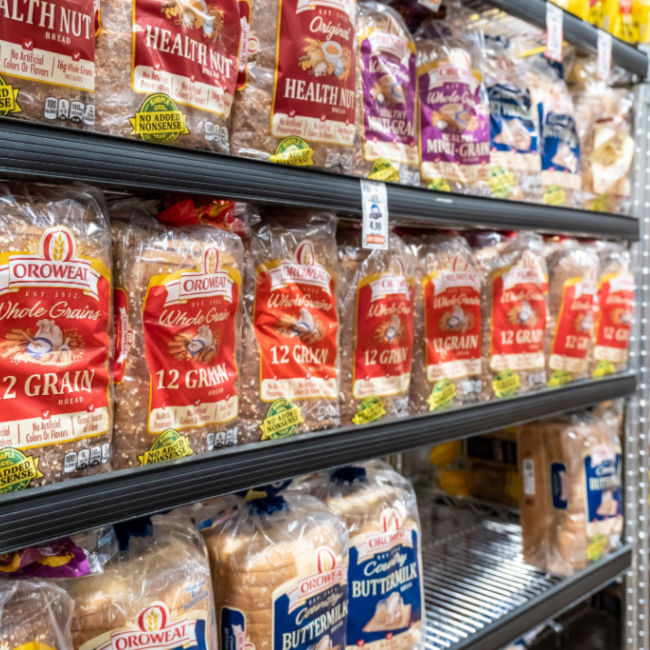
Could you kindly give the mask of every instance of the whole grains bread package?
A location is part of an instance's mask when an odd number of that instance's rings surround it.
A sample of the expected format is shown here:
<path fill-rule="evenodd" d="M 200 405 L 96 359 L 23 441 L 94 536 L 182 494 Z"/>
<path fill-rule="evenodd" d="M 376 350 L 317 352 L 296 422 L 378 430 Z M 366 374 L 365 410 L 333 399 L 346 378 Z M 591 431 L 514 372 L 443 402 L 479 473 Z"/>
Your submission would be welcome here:
<path fill-rule="evenodd" d="M 115 260 L 116 347 L 114 373 L 116 386 L 115 467 L 120 468 L 149 464 L 213 450 L 218 447 L 236 444 L 238 438 L 239 392 L 238 362 L 241 339 L 241 289 L 243 262 L 243 247 L 238 236 L 211 226 L 166 227 L 151 217 L 151 205 L 131 199 L 114 203 L 111 207 Z"/>
<path fill-rule="evenodd" d="M 282 209 L 266 211 L 263 223 L 254 232 L 247 252 L 246 301 L 242 373 L 243 380 L 241 418 L 243 441 L 277 438 L 339 425 L 339 358 L 338 265 L 336 238 L 336 218 L 331 214 Z"/>
<path fill-rule="evenodd" d="M 353 170 L 353 149 L 356 127 L 356 81 L 355 0 L 270 0 L 251 4 L 250 12 L 244 11 L 244 37 L 247 43 L 247 62 L 243 68 L 233 114 L 231 153 L 289 165 L 323 167 L 334 171 L 347 172 Z"/>
<path fill-rule="evenodd" d="M 422 184 L 432 189 L 484 195 L 489 193 L 490 125 L 487 94 L 481 73 L 483 40 L 480 32 L 470 29 L 460 30 L 447 21 L 432 21 L 424 24 L 416 34 L 418 88 L 420 112 L 420 174 Z"/>
<path fill-rule="evenodd" d="M 456 233 L 441 233 L 434 235 L 421 235 L 414 244 L 418 258 L 421 286 L 416 296 L 415 337 L 415 349 L 410 397 L 412 410 L 416 412 L 433 411 L 473 403 L 481 399 L 483 388 L 482 373 L 482 322 L 481 303 L 484 284 L 484 274 L 474 259 L 472 251 L 465 239 Z"/>
<path fill-rule="evenodd" d="M 96 53 L 97 69 L 97 131 L 146 141 L 229 152 L 229 124 L 237 79 L 240 39 L 240 20 L 238 0 L 102 0 Z"/>
<path fill-rule="evenodd" d="M 346 649 L 351 650 L 362 647 L 372 650 L 415 650 L 423 647 L 423 582 L 421 552 L 421 533 L 416 498 L 411 483 L 380 460 L 357 466 L 344 467 L 312 479 L 309 488 L 313 494 L 323 500 L 329 509 L 347 525 L 350 538 L 348 577 L 348 592 L 349 598 Z"/>
<path fill-rule="evenodd" d="M 112 391 L 109 370 L 112 330 L 110 233 L 101 198 L 90 189 L 16 185 L 0 185 L 0 385 L 0 464 L 3 468 L 0 486 L 1 493 L 110 470 L 112 419 Z"/>
<path fill-rule="evenodd" d="M 217 617 L 219 622 L 221 648 L 253 648 L 257 650 L 344 650 L 348 604 L 348 532 L 343 522 L 336 517 L 317 499 L 307 494 L 292 492 L 281 493 L 283 485 L 274 485 L 249 491 L 248 502 L 238 509 L 234 515 L 215 530 L 204 532 L 212 566 Z"/>
<path fill-rule="evenodd" d="M 23 118 L 28 120 L 88 129 L 92 129 L 95 123 L 95 10 L 98 3 L 93 0 L 57 0 L 49 3 L 18 2 L 0 5 L 0 42 L 2 46 L 0 61 L 0 115 Z"/>
<path fill-rule="evenodd" d="M 370 0 L 366 0 L 358 5 L 357 20 L 357 39 L 359 51 L 357 126 L 355 142 L 355 174 L 377 180 L 399 182 L 411 185 L 419 185 L 416 99 L 417 82 L 415 44 L 403 20 L 397 12 L 383 4 Z"/>
<path fill-rule="evenodd" d="M 409 392 L 413 351 L 414 306 L 417 277 L 417 263 L 412 251 L 398 235 L 390 233 L 387 250 L 365 250 L 361 248 L 361 232 L 357 229 L 343 229 L 339 235 L 339 258 L 341 274 L 340 306 L 342 335 L 340 408 L 342 424 L 363 424 L 385 417 L 403 417 L 408 415 Z"/>

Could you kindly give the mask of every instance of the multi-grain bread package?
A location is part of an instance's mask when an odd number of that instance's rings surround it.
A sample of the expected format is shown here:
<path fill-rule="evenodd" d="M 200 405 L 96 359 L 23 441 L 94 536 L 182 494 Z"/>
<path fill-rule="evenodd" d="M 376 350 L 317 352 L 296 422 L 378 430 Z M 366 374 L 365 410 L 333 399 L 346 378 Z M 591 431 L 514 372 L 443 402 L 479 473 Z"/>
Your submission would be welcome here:
<path fill-rule="evenodd" d="M 0 186 L 0 352 L 0 468 L 0 493 L 110 470 L 112 406 L 109 366 L 112 332 L 110 233 L 101 198 L 91 190 L 14 184 Z"/>
<path fill-rule="evenodd" d="M 351 650 L 362 647 L 372 650 L 415 650 L 423 646 L 423 582 L 421 552 L 421 533 L 416 498 L 411 483 L 382 461 L 373 461 L 362 465 L 345 467 L 312 479 L 310 489 L 314 495 L 323 500 L 329 509 L 347 525 L 350 538 L 350 549 L 348 573 L 348 590 L 349 598 L 346 649 Z"/>
<path fill-rule="evenodd" d="M 383 4 L 369 0 L 365 0 L 358 5 L 357 18 L 358 72 L 357 79 L 358 95 L 357 120 L 358 124 L 355 142 L 355 174 L 382 181 L 400 182 L 411 185 L 419 185 L 416 98 L 416 87 L 417 83 L 415 45 L 405 24 L 397 12 Z"/>
<path fill-rule="evenodd" d="M 333 171 L 348 172 L 353 169 L 353 149 L 356 127 L 356 79 L 355 0 L 315 0 L 266 0 L 251 4 L 250 14 L 246 11 L 247 61 L 233 111 L 231 153 L 289 165 L 323 167 Z"/>
<path fill-rule="evenodd" d="M 410 397 L 412 410 L 416 412 L 434 411 L 476 402 L 480 399 L 483 391 L 481 331 L 482 325 L 481 298 L 484 286 L 484 274 L 475 261 L 471 249 L 463 237 L 452 233 L 440 233 L 436 235 L 421 235 L 416 246 L 421 284 L 416 296 L 415 337 L 415 349 Z"/>
<path fill-rule="evenodd" d="M 93 0 L 58 0 L 50 3 L 17 3 L 11 6 L 3 5 L 0 15 L 0 42 L 2 46 L 0 61 L 0 115 L 23 118 L 28 120 L 88 129 L 95 125 L 95 10 L 98 3 Z"/>
<path fill-rule="evenodd" d="M 246 296 L 246 313 L 243 338 L 242 389 L 241 419 L 243 442 L 278 438 L 339 425 L 339 359 L 338 264 L 336 238 L 336 218 L 331 214 L 284 209 L 266 211 L 264 222 L 254 232 L 247 251 Z"/>
<path fill-rule="evenodd" d="M 205 532 L 213 574 L 216 610 L 222 648 L 254 648 L 258 650 L 344 650 L 348 604 L 348 534 L 345 524 L 331 513 L 317 498 L 298 492 L 282 492 L 283 486 L 275 484 L 249 491 L 248 502 L 237 510 L 236 514 L 214 531 Z"/>
<path fill-rule="evenodd" d="M 152 142 L 229 152 L 229 124 L 237 79 L 241 27 L 238 0 L 102 0 L 96 51 L 97 73 L 96 95 L 97 107 L 97 131 Z"/>
<path fill-rule="evenodd" d="M 116 385 L 115 434 L 115 468 L 144 465 L 186 456 L 237 443 L 240 396 L 238 363 L 241 339 L 241 287 L 243 267 L 243 246 L 238 236 L 210 226 L 165 227 L 151 216 L 151 204 L 126 199 L 112 204 L 115 275 L 116 344 L 114 373 Z"/>
<path fill-rule="evenodd" d="M 339 258 L 341 273 L 340 307 L 342 336 L 341 345 L 341 383 L 340 402 L 341 420 L 343 424 L 362 424 L 386 417 L 402 417 L 408 415 L 409 392 L 413 351 L 414 305 L 417 279 L 417 261 L 410 247 L 396 234 L 390 233 L 387 251 L 361 249 L 361 232 L 357 229 L 343 229 L 339 235 Z"/>

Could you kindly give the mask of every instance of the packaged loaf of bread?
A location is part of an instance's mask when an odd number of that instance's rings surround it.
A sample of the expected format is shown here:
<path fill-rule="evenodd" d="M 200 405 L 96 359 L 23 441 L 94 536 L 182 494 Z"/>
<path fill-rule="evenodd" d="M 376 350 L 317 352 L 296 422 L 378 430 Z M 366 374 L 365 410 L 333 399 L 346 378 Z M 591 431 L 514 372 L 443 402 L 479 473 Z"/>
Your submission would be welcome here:
<path fill-rule="evenodd" d="M 490 147 L 490 131 L 488 98 L 481 73 L 483 42 L 481 33 L 472 29 L 460 30 L 447 21 L 429 21 L 422 26 L 416 35 L 418 85 L 420 113 L 420 174 L 422 184 L 432 189 L 473 194 L 488 194 Z"/>
<path fill-rule="evenodd" d="M 472 251 L 464 238 L 456 234 L 442 232 L 435 235 L 419 235 L 416 247 L 421 285 L 416 297 L 415 336 L 415 350 L 410 398 L 412 410 L 416 412 L 434 411 L 473 403 L 479 400 L 482 392 L 481 299 L 484 283 L 483 274 L 473 258 Z"/>
<path fill-rule="evenodd" d="M 331 513 L 317 498 L 298 492 L 281 492 L 287 483 L 266 486 L 250 491 L 247 497 L 248 503 L 216 531 L 205 533 L 213 573 L 215 600 L 222 648 L 253 648 L 257 650 L 344 650 L 348 604 L 348 534 L 345 524 Z"/>
<path fill-rule="evenodd" d="M 238 443 L 239 381 L 238 362 L 241 334 L 241 289 L 243 262 L 243 247 L 238 236 L 210 226 L 165 227 L 153 218 L 151 205 L 131 199 L 115 203 L 111 207 L 115 262 L 116 359 L 114 372 L 116 385 L 115 468 L 139 466 L 182 457 Z"/>
<path fill-rule="evenodd" d="M 241 28 L 238 1 L 232 0 L 102 0 L 99 29 L 96 47 L 97 75 L 97 131 L 146 141 L 228 152 L 230 117 L 237 79 Z"/>
<path fill-rule="evenodd" d="M 242 373 L 243 378 L 241 420 L 244 441 L 272 439 L 339 425 L 339 362 L 338 265 L 336 239 L 336 220 L 333 214 L 280 209 L 266 211 L 263 223 L 255 230 L 247 251 L 246 300 Z"/>
<path fill-rule="evenodd" d="M 423 647 L 423 582 L 421 552 L 421 533 L 416 498 L 411 483 L 382 461 L 373 461 L 357 466 L 348 466 L 318 476 L 310 481 L 310 492 L 324 501 L 328 508 L 347 525 L 350 538 L 348 577 L 348 616 L 346 649 L 351 650 L 362 647 L 372 650 L 415 650 Z"/>
<path fill-rule="evenodd" d="M 252 4 L 243 20 L 248 55 L 241 89 L 237 92 L 233 114 L 231 153 L 289 165 L 323 167 L 333 171 L 348 172 L 354 168 L 353 151 L 356 128 L 356 79 L 355 0 L 314 0 L 266 0 Z"/>
<path fill-rule="evenodd" d="M 549 315 L 545 338 L 548 386 L 556 386 L 587 377 L 589 370 L 593 363 L 594 312 L 596 307 L 598 270 L 598 259 L 593 246 L 586 246 L 574 239 L 566 238 L 558 238 L 550 247 L 546 258 L 549 277 L 549 293 L 548 297 Z"/>
<path fill-rule="evenodd" d="M 0 385 L 0 465 L 3 469 L 0 481 L 0 494 L 30 487 L 110 470 L 112 419 L 112 404 L 109 365 L 112 331 L 110 234 L 101 197 L 90 189 L 14 184 L 0 186 Z"/>
<path fill-rule="evenodd" d="M 359 50 L 357 129 L 355 141 L 355 174 L 377 180 L 397 182 L 412 185 L 419 185 L 416 100 L 416 67 L 415 44 L 402 18 L 392 8 L 372 0 L 365 0 L 358 5 L 357 26 L 357 38 Z"/>
<path fill-rule="evenodd" d="M 361 233 L 359 229 L 342 229 L 339 234 L 339 260 L 341 272 L 340 308 L 342 337 L 341 344 L 341 385 L 340 400 L 341 420 L 344 425 L 363 424 L 385 417 L 403 417 L 408 415 L 409 392 L 413 351 L 413 330 L 417 269 L 417 262 L 411 248 L 396 234 L 390 233 L 387 250 L 366 250 L 361 248 Z"/>
<path fill-rule="evenodd" d="M 0 60 L 0 115 L 91 130 L 95 123 L 94 91 L 95 87 L 95 10 L 98 3 L 93 0 L 56 0 L 46 3 L 17 2 L 11 6 L 3 5 L 0 15 L 0 41 L 3 45 Z"/>
<path fill-rule="evenodd" d="M 630 253 L 622 245 L 611 242 L 605 242 L 597 246 L 599 261 L 599 272 L 596 323 L 595 324 L 593 360 L 591 374 L 595 377 L 602 377 L 623 370 L 627 367 L 628 349 L 634 311 L 634 294 L 635 288 L 634 277 L 630 269 Z"/>

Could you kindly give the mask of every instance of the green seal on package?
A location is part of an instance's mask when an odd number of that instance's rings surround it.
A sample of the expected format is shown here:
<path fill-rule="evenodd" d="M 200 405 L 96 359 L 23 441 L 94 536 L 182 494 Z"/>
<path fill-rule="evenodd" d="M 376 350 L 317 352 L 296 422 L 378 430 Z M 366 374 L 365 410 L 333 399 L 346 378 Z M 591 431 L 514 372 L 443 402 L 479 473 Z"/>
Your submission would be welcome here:
<path fill-rule="evenodd" d="M 362 400 L 356 413 L 352 420 L 355 425 L 367 424 L 367 423 L 378 420 L 383 417 L 386 413 L 384 405 L 381 399 L 376 396 L 368 396 Z"/>
<path fill-rule="evenodd" d="M 130 120 L 132 127 L 131 135 L 139 135 L 142 140 L 165 144 L 174 142 L 179 136 L 189 133 L 186 124 L 187 115 L 182 112 L 172 98 L 163 93 L 157 93 L 147 97 L 140 109 Z"/>
<path fill-rule="evenodd" d="M 138 459 L 141 465 L 147 465 L 181 458 L 192 455 L 193 451 L 190 446 L 188 436 L 183 436 L 179 432 L 172 428 L 168 428 L 160 434 L 151 447 L 149 451 L 145 451 Z"/>
<path fill-rule="evenodd" d="M 7 84 L 4 79 L 0 75 L 0 116 L 5 116 L 10 113 L 14 113 L 23 112 L 17 101 L 19 89 Z"/>
<path fill-rule="evenodd" d="M 13 448 L 5 448 L 0 451 L 0 493 L 15 492 L 27 488 L 32 480 L 41 479 L 43 475 L 38 468 L 39 459 L 32 456 L 27 456 L 17 449 Z"/>
<path fill-rule="evenodd" d="M 597 561 L 603 554 L 607 545 L 607 539 L 605 535 L 601 534 L 597 534 L 588 539 L 587 554 L 587 558 L 589 562 Z"/>
<path fill-rule="evenodd" d="M 399 182 L 400 180 L 399 172 L 396 166 L 388 160 L 384 158 L 379 158 L 374 162 L 368 177 L 370 179 L 385 182 Z"/>
<path fill-rule="evenodd" d="M 599 360 L 593 374 L 593 378 L 601 378 L 614 373 L 616 369 L 612 361 L 606 360 Z"/>
<path fill-rule="evenodd" d="M 492 196 L 503 199 L 508 198 L 512 193 L 515 186 L 515 178 L 513 173 L 507 171 L 501 166 L 491 167 L 490 174 L 489 185 Z"/>
<path fill-rule="evenodd" d="M 564 370 L 554 370 L 547 384 L 550 387 L 556 387 L 564 385 L 572 381 L 573 377 L 568 371 Z"/>
<path fill-rule="evenodd" d="M 566 199 L 566 194 L 565 190 L 558 185 L 549 185 L 545 190 L 543 196 L 543 203 L 549 205 L 554 205 L 556 206 L 565 205 Z"/>
<path fill-rule="evenodd" d="M 429 410 L 432 411 L 442 410 L 452 406 L 457 393 L 455 384 L 448 379 L 442 379 L 435 383 L 431 393 L 427 399 Z"/>
<path fill-rule="evenodd" d="M 521 384 L 519 375 L 511 370 L 502 370 L 495 376 L 492 382 L 492 386 L 494 393 L 497 398 L 504 398 L 514 396 Z"/>
<path fill-rule="evenodd" d="M 441 178 L 437 178 L 429 182 L 428 189 L 445 192 L 450 192 L 450 187 L 448 183 L 445 179 Z"/>
<path fill-rule="evenodd" d="M 297 136 L 287 136 L 278 145 L 275 154 L 270 157 L 271 162 L 296 166 L 309 166 L 313 165 L 313 157 L 314 151 L 305 140 Z"/>
<path fill-rule="evenodd" d="M 288 437 L 293 435 L 297 432 L 299 425 L 304 422 L 302 417 L 300 408 L 287 399 L 282 398 L 273 402 L 270 406 L 265 419 L 260 426 L 262 430 L 262 440 Z"/>

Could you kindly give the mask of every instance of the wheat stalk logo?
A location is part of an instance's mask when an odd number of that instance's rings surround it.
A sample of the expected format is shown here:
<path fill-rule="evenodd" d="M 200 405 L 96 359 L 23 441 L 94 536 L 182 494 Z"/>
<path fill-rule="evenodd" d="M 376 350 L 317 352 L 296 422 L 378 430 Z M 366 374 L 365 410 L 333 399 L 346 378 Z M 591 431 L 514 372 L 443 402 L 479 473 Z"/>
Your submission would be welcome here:
<path fill-rule="evenodd" d="M 53 246 L 52 259 L 55 261 L 60 261 L 64 259 L 65 253 L 66 244 L 64 235 L 61 232 L 54 237 Z"/>
<path fill-rule="evenodd" d="M 147 621 L 146 623 L 148 631 L 154 631 L 160 628 L 158 616 L 155 610 L 151 610 L 147 616 Z"/>

